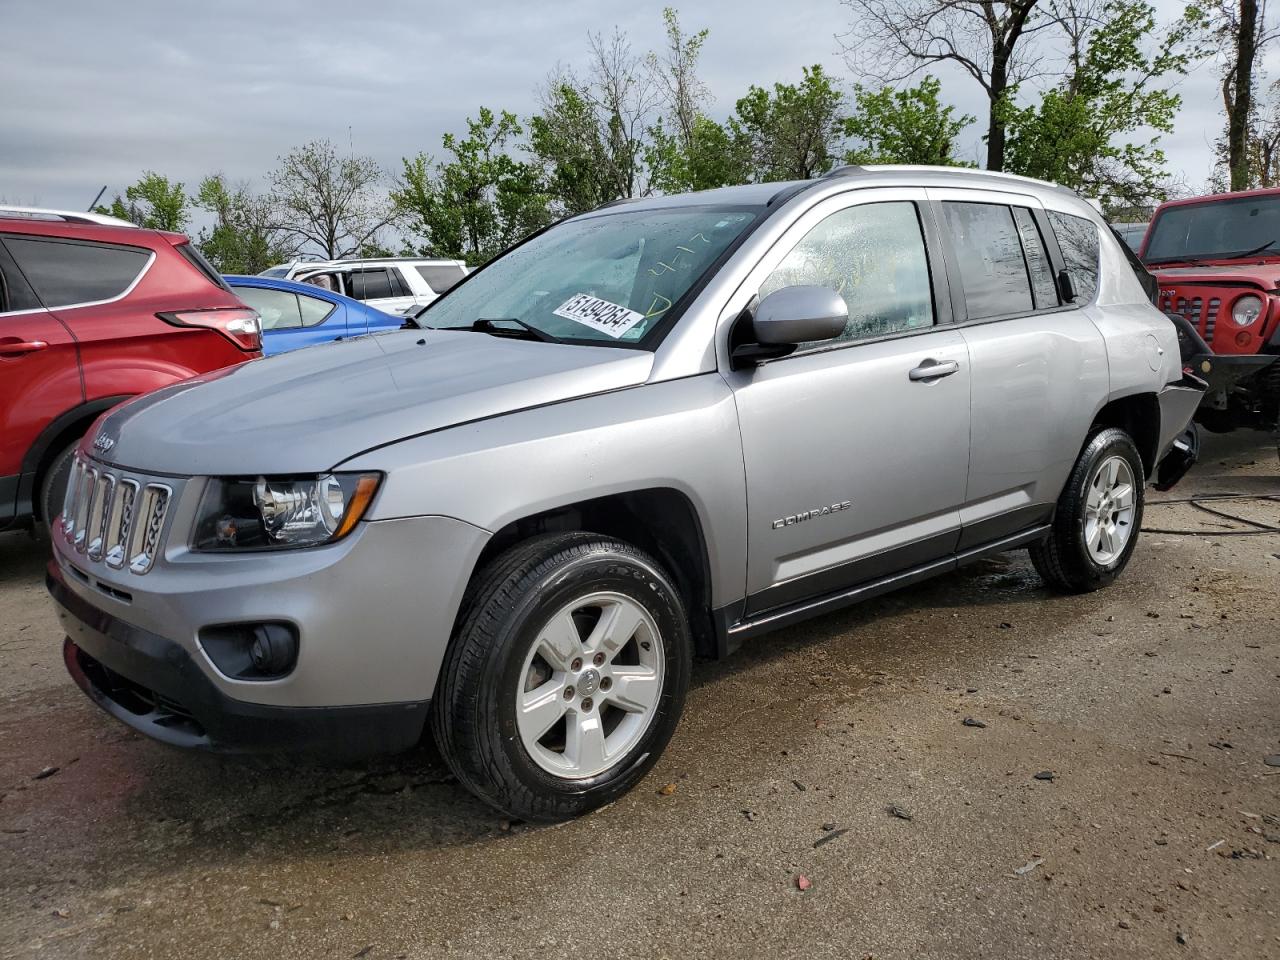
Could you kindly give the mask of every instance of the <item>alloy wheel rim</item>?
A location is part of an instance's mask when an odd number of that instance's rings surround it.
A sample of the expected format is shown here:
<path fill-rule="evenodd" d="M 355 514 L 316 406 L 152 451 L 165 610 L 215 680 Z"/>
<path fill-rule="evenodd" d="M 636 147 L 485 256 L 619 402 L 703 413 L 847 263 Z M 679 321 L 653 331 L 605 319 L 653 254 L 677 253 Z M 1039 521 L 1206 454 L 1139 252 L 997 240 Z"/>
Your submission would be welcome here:
<path fill-rule="evenodd" d="M 1100 463 L 1091 477 L 1087 487 L 1084 517 L 1084 534 L 1086 546 L 1091 558 L 1100 565 L 1107 566 L 1121 555 L 1132 536 L 1137 492 L 1133 471 L 1125 457 L 1111 456 Z"/>
<path fill-rule="evenodd" d="M 585 779 L 605 772 L 625 757 L 649 728 L 658 710 L 664 679 L 663 639 L 651 614 L 635 600 L 621 593 L 600 591 L 573 600 L 556 611 L 540 629 L 525 658 L 516 695 L 516 720 L 521 742 L 531 759 L 544 771 L 565 779 Z"/>

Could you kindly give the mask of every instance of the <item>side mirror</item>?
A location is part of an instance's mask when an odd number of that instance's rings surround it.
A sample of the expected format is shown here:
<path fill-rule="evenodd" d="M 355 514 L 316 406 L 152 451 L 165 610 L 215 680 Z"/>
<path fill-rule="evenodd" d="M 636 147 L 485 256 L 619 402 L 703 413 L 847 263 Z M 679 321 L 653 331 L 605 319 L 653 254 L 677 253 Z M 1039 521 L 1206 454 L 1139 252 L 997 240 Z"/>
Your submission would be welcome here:
<path fill-rule="evenodd" d="M 1065 303 L 1071 303 L 1076 300 L 1077 294 L 1073 280 L 1068 270 L 1064 268 L 1060 270 L 1057 276 L 1057 282 L 1060 299 Z"/>
<path fill-rule="evenodd" d="M 770 294 L 759 302 L 749 322 L 749 335 L 733 352 L 735 367 L 789 354 L 798 344 L 834 339 L 842 334 L 849 320 L 847 304 L 838 294 L 828 288 L 810 285 L 801 285 L 782 288 Z"/>

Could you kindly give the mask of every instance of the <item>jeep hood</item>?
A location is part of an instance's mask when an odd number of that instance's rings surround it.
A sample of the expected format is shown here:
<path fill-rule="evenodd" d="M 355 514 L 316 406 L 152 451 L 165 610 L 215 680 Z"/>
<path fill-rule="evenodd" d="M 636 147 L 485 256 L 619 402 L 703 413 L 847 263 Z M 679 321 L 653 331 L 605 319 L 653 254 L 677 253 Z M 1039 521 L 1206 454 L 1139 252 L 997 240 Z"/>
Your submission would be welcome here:
<path fill-rule="evenodd" d="M 169 386 L 124 404 L 105 416 L 85 442 L 96 458 L 134 470 L 185 476 L 321 473 L 359 453 L 412 436 L 523 409 L 641 384 L 648 378 L 654 356 L 646 351 L 537 342 L 462 331 L 399 331 L 311 347 L 247 363 Z"/>
<path fill-rule="evenodd" d="M 1148 268 L 1162 285 L 1173 286 L 1180 284 L 1211 284 L 1219 286 L 1255 286 L 1268 291 L 1280 288 L 1280 262 L 1217 264 L 1195 266 L 1155 265 Z"/>

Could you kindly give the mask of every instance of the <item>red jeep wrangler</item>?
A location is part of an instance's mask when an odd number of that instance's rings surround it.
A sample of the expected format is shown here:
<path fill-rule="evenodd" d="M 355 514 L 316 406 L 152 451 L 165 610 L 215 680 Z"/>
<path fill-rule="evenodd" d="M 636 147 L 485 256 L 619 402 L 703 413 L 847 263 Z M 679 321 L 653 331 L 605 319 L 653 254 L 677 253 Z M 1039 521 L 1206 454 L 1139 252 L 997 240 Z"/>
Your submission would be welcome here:
<path fill-rule="evenodd" d="M 1280 416 L 1280 293 L 1280 189 L 1265 189 L 1166 202 L 1157 208 L 1143 241 L 1139 256 L 1159 282 L 1158 305 L 1168 314 L 1184 318 L 1199 336 L 1192 348 L 1195 372 L 1210 384 L 1196 417 L 1208 429 L 1221 433 L 1242 426 L 1274 429 Z"/>
<path fill-rule="evenodd" d="M 224 281 L 183 235 L 140 229 L 114 217 L 0 206 L 0 531 L 46 519 L 59 510 L 73 447 L 100 413 L 128 398 L 192 376 L 262 355 L 258 315 L 238 300 Z"/>

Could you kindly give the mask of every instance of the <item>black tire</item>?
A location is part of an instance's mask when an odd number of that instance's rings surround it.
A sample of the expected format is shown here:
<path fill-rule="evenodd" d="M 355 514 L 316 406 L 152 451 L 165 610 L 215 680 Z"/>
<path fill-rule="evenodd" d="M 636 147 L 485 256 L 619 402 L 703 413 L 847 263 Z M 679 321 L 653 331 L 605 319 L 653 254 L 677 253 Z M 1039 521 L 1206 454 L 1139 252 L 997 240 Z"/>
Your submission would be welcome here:
<path fill-rule="evenodd" d="M 48 536 L 52 521 L 61 512 L 74 453 L 79 443 L 79 438 L 61 450 L 49 464 L 41 479 L 38 504 L 41 515 L 35 529 L 44 536 Z"/>
<path fill-rule="evenodd" d="M 432 707 L 431 729 L 443 758 L 464 786 L 494 807 L 520 820 L 553 822 L 572 818 L 613 801 L 640 781 L 658 759 L 677 726 L 688 687 L 692 650 L 688 621 L 678 592 L 659 563 L 632 545 L 588 532 L 538 536 L 505 552 L 478 574 L 467 597 L 443 664 Z M 585 779 L 570 779 L 554 775 L 535 762 L 521 740 L 516 721 L 516 693 L 522 688 L 525 659 L 548 619 L 575 599 L 603 589 L 617 593 L 637 603 L 652 617 L 661 637 L 663 680 L 654 713 L 643 733 L 607 770 Z"/>
<path fill-rule="evenodd" d="M 1120 428 L 1106 428 L 1091 436 L 1075 465 L 1060 496 L 1051 532 L 1047 538 L 1031 547 L 1030 552 L 1033 565 L 1047 584 L 1063 591 L 1079 593 L 1092 591 L 1110 585 L 1128 563 L 1139 537 L 1144 503 L 1144 472 L 1141 456 L 1131 437 Z M 1100 465 L 1114 456 L 1122 457 L 1128 464 L 1134 480 L 1133 514 L 1128 524 L 1128 539 L 1116 557 L 1105 563 L 1099 563 L 1091 553 L 1086 542 L 1086 500 L 1089 485 Z"/>

